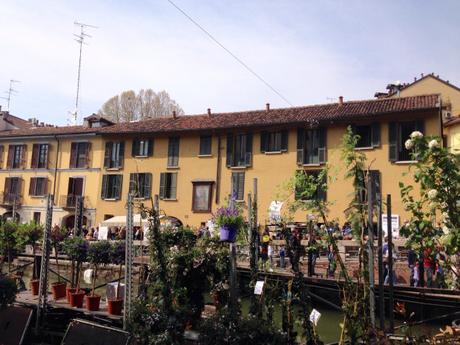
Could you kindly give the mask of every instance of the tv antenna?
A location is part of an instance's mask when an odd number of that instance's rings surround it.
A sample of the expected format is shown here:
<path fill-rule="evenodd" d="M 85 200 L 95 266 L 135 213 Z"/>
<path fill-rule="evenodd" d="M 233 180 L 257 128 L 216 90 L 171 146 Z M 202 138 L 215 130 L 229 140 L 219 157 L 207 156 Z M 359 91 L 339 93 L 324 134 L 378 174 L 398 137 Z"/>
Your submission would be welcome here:
<path fill-rule="evenodd" d="M 75 108 L 73 113 L 71 113 L 71 121 L 70 121 L 73 125 L 77 125 L 78 119 L 79 96 L 80 90 L 81 69 L 82 55 L 82 49 L 83 45 L 87 45 L 85 39 L 93 37 L 84 31 L 89 28 L 95 29 L 99 28 L 96 26 L 82 23 L 75 21 L 73 24 L 80 27 L 80 34 L 74 34 L 75 38 L 73 39 L 80 45 L 79 52 L 78 68 L 77 81 L 77 88 L 76 93 Z"/>
<path fill-rule="evenodd" d="M 18 93 L 18 91 L 13 88 L 13 86 L 15 83 L 19 83 L 21 81 L 17 80 L 11 79 L 9 85 L 9 89 L 6 91 L 5 92 L 9 96 L 5 97 L 0 97 L 1 98 L 7 100 L 7 110 L 9 113 L 10 109 L 10 104 L 12 95 L 14 95 Z"/>

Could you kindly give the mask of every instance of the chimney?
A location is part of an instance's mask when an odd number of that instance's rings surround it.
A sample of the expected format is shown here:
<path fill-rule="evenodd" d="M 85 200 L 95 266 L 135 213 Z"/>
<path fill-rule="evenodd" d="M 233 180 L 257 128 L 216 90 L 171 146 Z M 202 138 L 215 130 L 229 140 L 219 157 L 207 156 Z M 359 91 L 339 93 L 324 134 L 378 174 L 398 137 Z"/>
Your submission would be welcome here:
<path fill-rule="evenodd" d="M 343 96 L 339 96 L 339 105 L 343 105 Z"/>
<path fill-rule="evenodd" d="M 213 115 L 211 113 L 211 108 L 208 108 L 207 111 L 208 116 L 209 116 Z"/>
<path fill-rule="evenodd" d="M 421 78 L 425 77 L 424 76 L 424 73 L 421 73 Z"/>
<path fill-rule="evenodd" d="M 266 103 L 266 111 L 269 111 L 270 109 L 270 103 Z"/>
<path fill-rule="evenodd" d="M 176 111 L 174 109 L 173 111 L 173 118 L 176 119 L 177 117 Z"/>

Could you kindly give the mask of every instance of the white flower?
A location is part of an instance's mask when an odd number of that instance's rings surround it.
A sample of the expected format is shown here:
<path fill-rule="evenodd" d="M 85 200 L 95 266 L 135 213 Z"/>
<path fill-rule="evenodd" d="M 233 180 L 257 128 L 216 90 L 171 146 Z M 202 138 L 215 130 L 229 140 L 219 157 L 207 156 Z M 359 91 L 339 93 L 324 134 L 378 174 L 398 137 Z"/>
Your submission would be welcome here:
<path fill-rule="evenodd" d="M 437 140 L 434 139 L 430 141 L 428 145 L 429 149 L 431 149 L 438 148 L 439 146 L 439 144 Z"/>
<path fill-rule="evenodd" d="M 442 230 L 445 235 L 449 234 L 449 228 L 447 226 L 443 226 L 442 229 Z"/>
<path fill-rule="evenodd" d="M 411 133 L 410 138 L 413 139 L 422 138 L 423 136 L 423 134 L 419 131 L 415 131 Z"/>
<path fill-rule="evenodd" d="M 444 212 L 441 214 L 441 218 L 444 223 L 449 219 L 449 216 L 447 212 Z"/>
<path fill-rule="evenodd" d="M 414 147 L 414 143 L 413 140 L 409 139 L 407 140 L 406 140 L 405 144 L 405 148 L 408 150 L 412 149 Z"/>
<path fill-rule="evenodd" d="M 436 191 L 438 190 L 432 189 L 428 191 L 427 195 L 430 200 L 434 200 L 437 196 L 438 192 Z"/>

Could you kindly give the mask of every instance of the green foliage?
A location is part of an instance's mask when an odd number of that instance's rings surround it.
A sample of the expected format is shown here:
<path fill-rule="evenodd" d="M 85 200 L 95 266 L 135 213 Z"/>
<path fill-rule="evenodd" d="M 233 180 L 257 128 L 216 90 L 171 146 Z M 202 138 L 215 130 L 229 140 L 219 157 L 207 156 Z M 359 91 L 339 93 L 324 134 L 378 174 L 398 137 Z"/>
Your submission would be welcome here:
<path fill-rule="evenodd" d="M 107 240 L 100 240 L 102 241 L 97 241 L 89 245 L 89 247 L 87 255 L 87 259 L 91 264 L 96 265 L 100 265 L 109 264 L 110 262 L 112 251 L 113 249 L 111 243 Z"/>
<path fill-rule="evenodd" d="M 13 303 L 15 300 L 16 295 L 17 291 L 17 287 L 15 281 L 5 275 L 0 275 L 0 310 Z"/>
<path fill-rule="evenodd" d="M 17 248 L 18 241 L 18 232 L 17 234 L 18 226 L 17 222 L 7 221 L 0 226 L 0 255 L 9 255 L 7 254 Z"/>
<path fill-rule="evenodd" d="M 88 249 L 88 242 L 80 237 L 76 236 L 74 237 L 70 237 L 65 240 L 63 248 L 65 252 L 70 259 L 79 263 L 83 262 L 87 259 Z"/>
<path fill-rule="evenodd" d="M 37 242 L 41 240 L 43 236 L 43 230 L 44 230 L 43 226 L 34 222 L 22 224 L 18 225 L 18 246 L 23 247 L 27 245 L 31 245 L 35 249 Z"/>
<path fill-rule="evenodd" d="M 235 227 L 233 228 L 239 229 L 244 225 L 244 219 L 242 214 L 242 210 L 239 204 L 233 199 L 227 201 L 227 205 L 217 209 L 215 213 L 213 218 L 214 222 L 217 227 L 228 226 Z"/>
<path fill-rule="evenodd" d="M 110 254 L 110 262 L 116 265 L 121 265 L 125 263 L 125 259 L 126 245 L 125 241 L 117 241 L 113 242 Z"/>
<path fill-rule="evenodd" d="M 62 243 L 68 235 L 68 231 L 66 227 L 65 226 L 61 227 L 57 225 L 51 229 L 50 238 L 51 244 L 54 248 L 58 248 L 61 243 L 62 245 Z"/>

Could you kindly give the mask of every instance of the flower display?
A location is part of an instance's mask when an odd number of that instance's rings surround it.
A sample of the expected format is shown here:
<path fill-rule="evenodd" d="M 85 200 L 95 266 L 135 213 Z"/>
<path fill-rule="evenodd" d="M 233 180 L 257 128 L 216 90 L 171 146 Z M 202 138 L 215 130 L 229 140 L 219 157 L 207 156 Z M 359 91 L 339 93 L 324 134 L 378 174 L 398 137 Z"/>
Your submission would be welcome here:
<path fill-rule="evenodd" d="M 231 226 L 239 228 L 243 225 L 244 220 L 240 209 L 231 202 L 230 205 L 218 208 L 214 215 L 213 219 L 215 224 L 219 227 L 224 226 Z"/>
<path fill-rule="evenodd" d="M 430 200 L 434 200 L 437 196 L 438 194 L 437 190 L 433 189 L 432 189 L 428 191 L 427 195 Z"/>
<path fill-rule="evenodd" d="M 434 140 L 431 140 L 428 144 L 429 149 L 431 149 L 438 148 L 439 146 L 439 142 L 437 140 L 433 139 Z"/>
<path fill-rule="evenodd" d="M 412 149 L 414 147 L 414 143 L 413 140 L 409 139 L 407 140 L 406 140 L 405 144 L 405 148 L 408 150 Z"/>
<path fill-rule="evenodd" d="M 423 136 L 423 134 L 419 131 L 415 131 L 411 133 L 410 137 L 411 139 L 415 139 L 422 138 Z"/>

